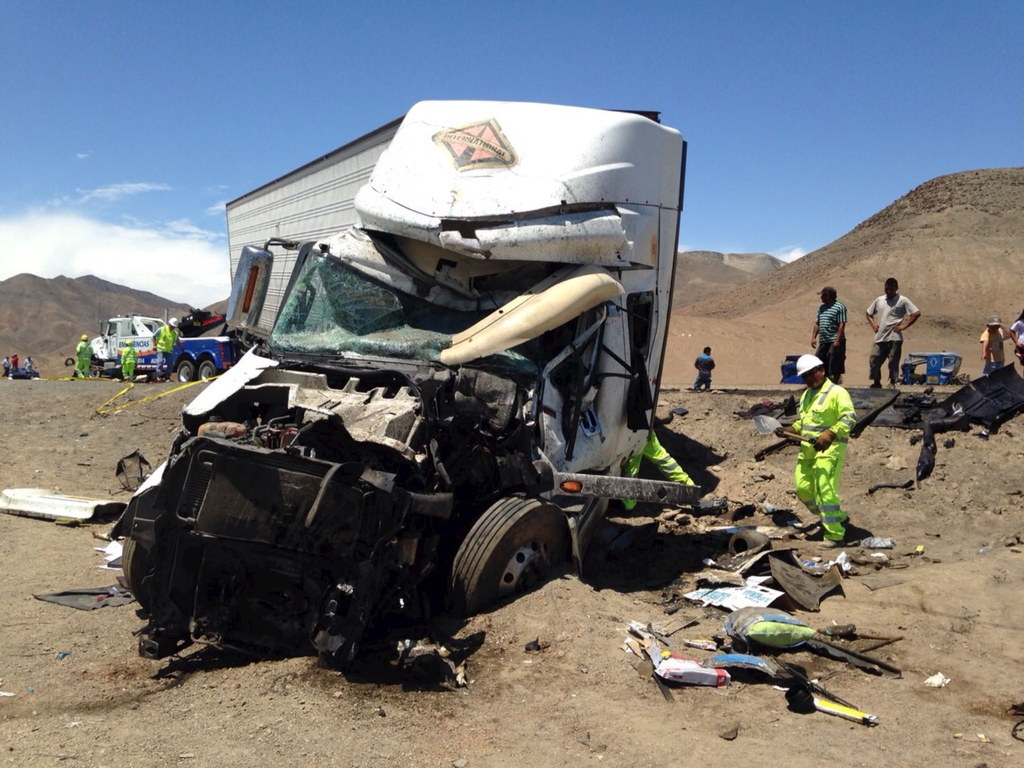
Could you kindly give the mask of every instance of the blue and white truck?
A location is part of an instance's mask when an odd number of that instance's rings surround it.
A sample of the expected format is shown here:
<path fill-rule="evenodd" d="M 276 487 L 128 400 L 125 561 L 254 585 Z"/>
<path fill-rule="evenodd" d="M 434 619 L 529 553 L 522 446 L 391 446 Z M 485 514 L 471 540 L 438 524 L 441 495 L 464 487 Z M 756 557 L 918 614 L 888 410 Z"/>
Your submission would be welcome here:
<path fill-rule="evenodd" d="M 156 372 L 156 359 L 155 334 L 166 322 L 159 318 L 132 314 L 107 320 L 105 333 L 92 339 L 90 343 L 92 350 L 92 371 L 95 375 L 116 377 L 120 375 L 121 352 L 129 344 L 133 346 L 137 355 L 136 374 L 151 374 Z M 193 338 L 180 338 L 171 355 L 169 370 L 176 375 L 179 381 L 186 382 L 199 378 L 204 380 L 223 373 L 237 361 L 239 352 L 233 339 L 228 336 L 204 336 Z"/>

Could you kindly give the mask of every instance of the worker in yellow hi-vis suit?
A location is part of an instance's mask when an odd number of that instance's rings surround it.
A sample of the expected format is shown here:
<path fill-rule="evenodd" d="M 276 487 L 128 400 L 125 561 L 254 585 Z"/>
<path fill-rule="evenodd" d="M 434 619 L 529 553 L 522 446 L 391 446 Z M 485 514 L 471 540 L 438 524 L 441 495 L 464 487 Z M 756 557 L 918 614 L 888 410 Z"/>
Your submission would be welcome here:
<path fill-rule="evenodd" d="M 76 352 L 75 356 L 76 362 L 76 366 L 73 374 L 73 378 L 89 378 L 90 374 L 90 367 L 92 355 L 92 349 L 89 343 L 87 335 L 83 334 L 76 348 Z"/>
<path fill-rule="evenodd" d="M 624 463 L 623 477 L 635 477 L 639 472 L 641 462 L 643 458 L 647 458 L 653 462 L 659 471 L 667 480 L 688 485 L 695 484 L 674 458 L 662 447 L 653 430 L 641 453 L 632 456 Z M 633 509 L 637 502 L 632 499 L 623 499 L 622 504 L 624 509 Z"/>
<path fill-rule="evenodd" d="M 838 491 L 847 445 L 851 430 L 856 422 L 856 414 L 850 395 L 843 387 L 828 380 L 825 374 L 824 363 L 814 355 L 802 355 L 797 361 L 796 370 L 807 386 L 801 398 L 798 418 L 788 429 L 789 434 L 809 438 L 812 442 L 802 442 L 794 476 L 797 496 L 806 507 L 820 518 L 826 545 L 839 546 L 845 545 L 847 515 L 842 509 Z M 779 432 L 784 435 L 788 430 L 780 428 Z"/>
<path fill-rule="evenodd" d="M 122 379 L 126 381 L 130 381 L 134 379 L 137 360 L 137 354 L 131 341 L 129 340 L 122 349 L 121 356 Z"/>

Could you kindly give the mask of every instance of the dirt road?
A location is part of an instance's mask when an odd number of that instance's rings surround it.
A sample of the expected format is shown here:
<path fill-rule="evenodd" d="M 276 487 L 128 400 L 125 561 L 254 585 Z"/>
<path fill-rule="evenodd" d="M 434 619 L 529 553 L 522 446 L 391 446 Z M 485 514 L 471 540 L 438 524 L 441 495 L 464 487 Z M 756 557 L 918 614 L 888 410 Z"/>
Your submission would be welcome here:
<path fill-rule="evenodd" d="M 0 552 L 5 575 L 0 600 L 0 689 L 13 695 L 0 698 L 0 764 L 108 766 L 531 766 L 644 766 L 750 764 L 799 766 L 838 765 L 1021 765 L 1024 743 L 1012 739 L 1010 706 L 1024 702 L 1021 583 L 1024 576 L 1022 489 L 1024 422 L 1011 420 L 997 434 L 956 433 L 953 448 L 940 447 L 934 475 L 915 490 L 883 490 L 867 496 L 867 487 L 912 478 L 918 451 L 905 431 L 873 427 L 851 444 L 842 491 L 853 522 L 868 532 L 897 539 L 892 568 L 861 567 L 813 613 L 798 614 L 815 627 L 853 623 L 864 633 L 904 638 L 875 654 L 904 671 L 901 679 L 882 678 L 806 652 L 786 653 L 839 695 L 880 718 L 873 729 L 822 714 L 802 715 L 787 710 L 783 693 L 750 675 L 725 688 L 676 687 L 670 704 L 650 679 L 639 676 L 621 649 L 627 621 L 666 621 L 665 606 L 696 586 L 703 573 L 702 558 L 724 552 L 727 539 L 708 530 L 721 524 L 770 525 L 773 521 L 750 507 L 762 501 L 793 510 L 791 449 L 755 463 L 751 455 L 767 442 L 733 412 L 791 391 L 693 393 L 665 391 L 660 414 L 682 405 L 690 411 L 661 429 L 662 442 L 710 496 L 729 498 L 728 511 L 712 517 L 642 507 L 612 522 L 637 528 L 632 547 L 610 553 L 600 547 L 588 561 L 586 583 L 569 574 L 516 602 L 449 628 L 457 637 L 483 639 L 467 661 L 469 684 L 466 688 L 424 687 L 378 655 L 347 674 L 318 668 L 313 658 L 253 662 L 194 647 L 175 660 L 152 662 L 137 657 L 132 632 L 141 625 L 132 606 L 77 611 L 33 599 L 33 593 L 115 582 L 93 549 L 106 524 L 72 528 L 0 514 Z M 179 391 L 108 416 L 95 415 L 95 408 L 119 390 L 115 382 L 11 382 L 0 385 L 4 429 L 0 454 L 0 487 L 40 487 L 103 499 L 128 500 L 113 473 L 117 459 L 137 448 L 155 465 L 170 446 L 180 408 L 198 389 Z M 724 613 L 685 604 L 677 614 L 701 621 L 688 633 L 705 638 L 720 632 Z M 168 390 L 174 385 L 149 385 L 123 396 L 138 400 Z M 944 688 L 927 688 L 922 681 L 939 671 L 953 681 Z M 811 556 L 816 545 L 796 541 Z M 524 650 L 536 638 L 543 650 Z M 655 520 L 657 531 L 639 527 Z"/>

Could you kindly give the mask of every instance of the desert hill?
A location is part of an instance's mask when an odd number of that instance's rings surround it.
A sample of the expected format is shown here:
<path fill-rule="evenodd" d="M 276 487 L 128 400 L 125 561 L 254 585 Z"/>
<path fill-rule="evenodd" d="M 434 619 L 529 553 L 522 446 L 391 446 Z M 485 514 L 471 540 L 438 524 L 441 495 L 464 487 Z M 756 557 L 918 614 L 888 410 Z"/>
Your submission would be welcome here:
<path fill-rule="evenodd" d="M 900 281 L 901 291 L 922 310 L 922 319 L 907 332 L 903 352 L 952 350 L 964 357 L 963 372 L 980 374 L 978 338 L 988 314 L 998 313 L 1007 325 L 1017 318 L 1024 303 L 1019 275 L 1024 252 L 1024 167 L 967 171 L 939 177 L 920 185 L 827 246 L 724 294 L 681 308 L 673 317 L 665 380 L 686 383 L 691 378 L 692 360 L 704 345 L 712 346 L 717 363 L 716 384 L 768 384 L 778 382 L 780 361 L 787 355 L 810 351 L 810 336 L 822 286 L 832 284 L 849 311 L 847 382 L 856 387 L 867 383 L 867 357 L 873 337 L 863 315 L 868 304 L 882 292 L 882 282 L 891 275 Z"/>
<path fill-rule="evenodd" d="M 766 253 L 725 253 L 695 250 L 677 253 L 675 289 L 673 295 L 673 309 L 680 308 L 730 291 L 783 266 L 784 262 Z"/>
<path fill-rule="evenodd" d="M 896 276 L 903 291 L 922 310 L 922 318 L 908 333 L 903 352 L 952 350 L 964 357 L 962 372 L 978 375 L 981 366 L 977 341 L 987 315 L 997 313 L 1010 325 L 1024 306 L 1019 274 L 1024 255 L 1024 167 L 964 171 L 934 179 L 914 189 L 827 246 L 787 265 L 764 253 L 738 254 L 692 251 L 679 254 L 664 383 L 688 386 L 694 377 L 692 362 L 703 346 L 710 345 L 716 359 L 715 386 L 778 384 L 780 363 L 786 355 L 811 351 L 810 334 L 823 285 L 834 285 L 849 311 L 847 384 L 867 385 L 867 358 L 872 335 L 863 315 L 866 307 L 881 291 L 885 277 Z M 186 314 L 189 308 L 147 292 L 133 290 L 92 276 L 48 279 L 22 274 L 0 282 L 0 354 L 32 355 L 45 373 L 61 375 L 65 359 L 82 333 L 95 334 L 104 319 L 131 311 L 158 316 Z"/>
<path fill-rule="evenodd" d="M 157 317 L 180 316 L 189 312 L 189 307 L 160 297 L 152 293 L 122 286 L 91 275 L 75 278 L 60 277 L 49 279 L 23 273 L 0 282 L 0 351 L 3 355 L 18 354 L 23 359 L 30 354 L 44 375 L 64 375 L 63 359 L 72 354 L 81 334 L 96 336 L 108 318 L 133 312 Z"/>

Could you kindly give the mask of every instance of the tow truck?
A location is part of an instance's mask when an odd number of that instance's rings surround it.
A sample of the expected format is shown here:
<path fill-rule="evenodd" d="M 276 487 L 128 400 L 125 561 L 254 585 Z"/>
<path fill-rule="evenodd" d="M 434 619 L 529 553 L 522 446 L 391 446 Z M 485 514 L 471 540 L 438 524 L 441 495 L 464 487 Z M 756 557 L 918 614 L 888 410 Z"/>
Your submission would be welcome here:
<path fill-rule="evenodd" d="M 90 371 L 93 376 L 117 377 L 121 375 L 120 359 L 125 346 L 134 346 L 137 358 L 136 374 L 156 374 L 156 359 L 155 334 L 168 322 L 163 319 L 134 313 L 108 319 L 104 333 L 88 341 L 93 352 Z M 168 368 L 182 383 L 198 379 L 206 380 L 225 372 L 237 361 L 240 352 L 233 336 L 180 337 L 171 354 Z M 178 326 L 188 332 L 207 327 L 208 314 L 194 309 Z M 74 365 L 74 358 L 67 358 L 64 365 Z"/>

